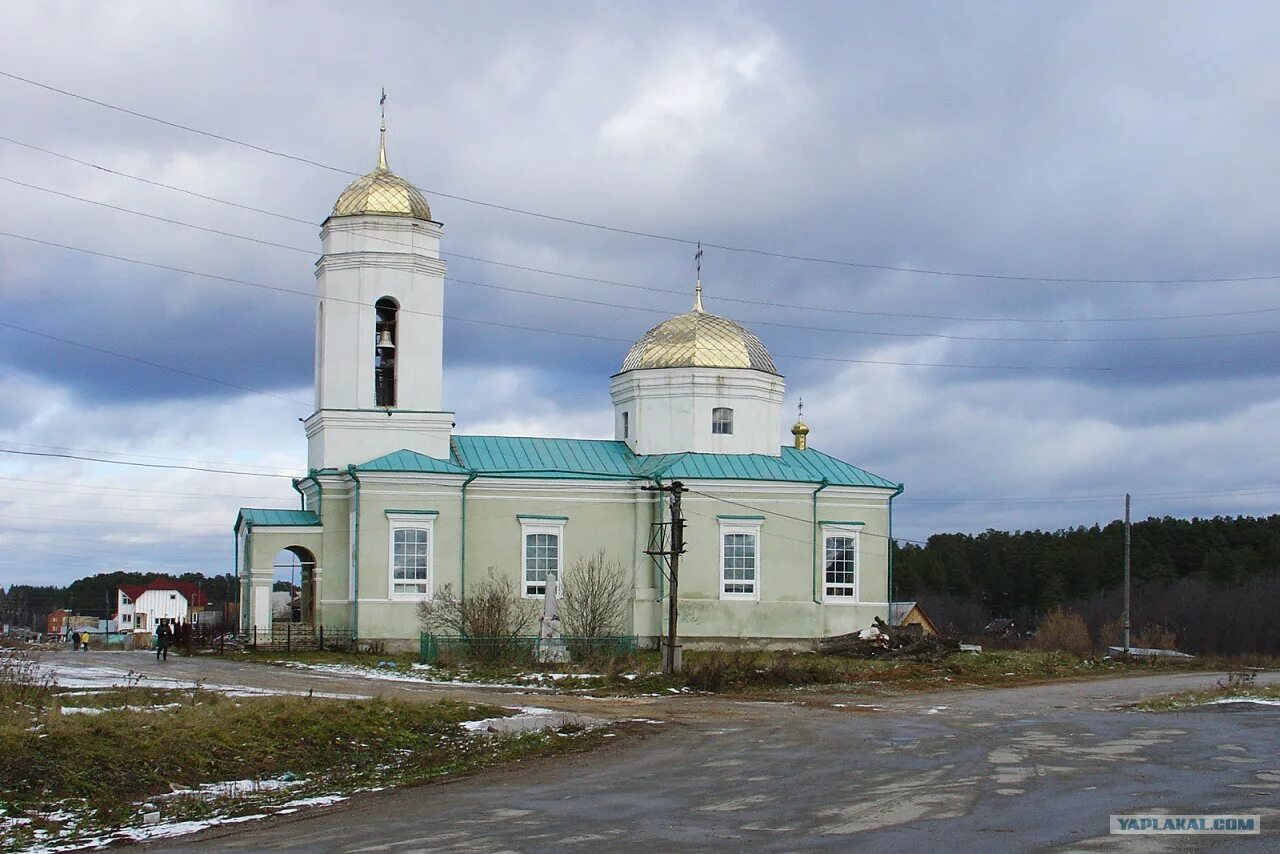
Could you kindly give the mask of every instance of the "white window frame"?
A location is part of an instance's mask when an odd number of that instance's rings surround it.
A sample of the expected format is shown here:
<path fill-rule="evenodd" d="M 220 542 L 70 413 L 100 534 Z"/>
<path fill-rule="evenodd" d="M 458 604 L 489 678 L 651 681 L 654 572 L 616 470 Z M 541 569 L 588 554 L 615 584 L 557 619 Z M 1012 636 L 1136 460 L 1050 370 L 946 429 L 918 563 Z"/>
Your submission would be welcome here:
<path fill-rule="evenodd" d="M 557 536 L 556 570 L 557 576 L 557 597 L 563 594 L 563 568 L 565 548 L 564 530 L 567 519 L 558 518 L 519 517 L 521 525 L 521 535 L 519 545 L 520 587 L 521 597 L 531 599 L 541 599 L 545 597 L 545 583 L 543 593 L 529 593 L 527 550 L 527 537 L 536 534 L 547 534 Z"/>
<path fill-rule="evenodd" d="M 434 525 L 436 517 L 434 514 L 395 514 L 388 512 L 388 599 L 393 600 L 419 601 L 428 599 L 433 595 L 434 585 L 434 550 L 435 542 Z M 426 549 L 426 580 L 422 581 L 401 579 L 397 581 L 395 577 L 395 533 L 402 530 L 425 530 L 427 540 Z M 396 583 L 422 585 L 417 592 L 396 592 Z"/>
<path fill-rule="evenodd" d="M 762 559 L 761 538 L 760 534 L 764 519 L 721 519 L 719 529 L 718 566 L 719 588 L 719 598 L 723 600 L 756 601 L 760 600 Z M 725 573 L 725 538 L 733 534 L 747 534 L 754 538 L 754 575 L 751 592 L 726 592 L 726 585 L 730 583 L 739 585 L 746 583 L 740 579 L 727 579 Z"/>
<path fill-rule="evenodd" d="M 713 435 L 733 435 L 734 431 L 734 411 L 732 407 L 722 406 L 718 406 L 712 408 L 711 421 L 711 431 Z M 727 426 L 728 430 L 717 430 L 717 414 L 721 412 L 728 412 Z"/>
<path fill-rule="evenodd" d="M 823 603 L 842 604 L 857 604 L 860 600 L 862 558 L 861 560 L 861 526 L 842 524 L 824 524 L 821 528 L 822 539 L 820 563 L 822 598 Z M 854 544 L 854 581 L 852 585 L 833 585 L 841 587 L 852 586 L 852 592 L 848 595 L 828 593 L 827 566 L 827 540 L 836 537 L 852 539 Z"/>

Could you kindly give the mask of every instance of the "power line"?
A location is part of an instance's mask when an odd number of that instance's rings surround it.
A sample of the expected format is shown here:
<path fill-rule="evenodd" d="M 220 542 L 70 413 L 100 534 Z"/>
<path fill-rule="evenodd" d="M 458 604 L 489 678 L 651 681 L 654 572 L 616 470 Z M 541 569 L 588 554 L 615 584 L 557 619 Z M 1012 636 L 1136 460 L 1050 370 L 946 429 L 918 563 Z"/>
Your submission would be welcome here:
<path fill-rule="evenodd" d="M 29 521 L 47 521 L 55 525 L 69 524 L 88 525 L 105 525 L 114 527 L 127 526 L 152 526 L 157 533 L 179 530 L 184 527 L 215 528 L 230 530 L 231 526 L 224 523 L 181 522 L 169 527 L 161 527 L 159 523 L 166 520 L 125 520 L 81 519 L 69 518 L 59 515 L 55 520 L 45 516 L 26 516 L 0 513 L 0 519 L 19 519 Z"/>
<path fill-rule="evenodd" d="M 26 449 L 33 449 L 63 451 L 92 454 L 107 454 L 119 456 L 128 456 L 172 462 L 178 462 L 186 464 L 200 464 L 216 466 L 228 466 L 248 468 L 270 469 L 270 466 L 186 458 L 152 454 L 130 451 L 124 452 L 63 446 L 56 446 L 8 440 L 7 444 L 16 446 Z"/>
<path fill-rule="evenodd" d="M 1071 502 L 1088 503 L 1112 503 L 1122 499 L 1124 495 L 1095 494 L 1089 495 L 1037 496 L 990 497 L 982 498 L 910 497 L 905 496 L 897 500 L 905 503 L 962 504 L 989 504 L 1044 503 Z M 1280 493 L 1280 486 L 1237 489 L 1179 492 L 1163 492 L 1140 494 L 1134 493 L 1133 498 L 1152 499 L 1167 499 L 1271 495 Z"/>
<path fill-rule="evenodd" d="M 139 462 L 104 458 L 64 453 L 29 451 L 5 448 L 0 448 L 0 454 L 7 454 L 36 457 L 69 459 L 145 468 L 184 470 L 233 475 L 292 479 L 290 475 L 239 471 L 196 466 Z"/>
<path fill-rule="evenodd" d="M 750 324 L 798 330 L 881 337 L 938 339 L 973 342 L 1014 343 L 1105 343 L 1192 340 L 1280 335 L 1280 329 L 1153 336 L 1056 337 L 1030 336 L 985 336 L 930 332 L 909 332 L 828 327 L 753 319 Z M 311 249 L 260 239 L 253 236 L 205 226 L 99 201 L 0 175 L 0 180 L 20 186 L 88 204 L 157 221 L 266 246 L 311 255 L 316 254 Z M 536 297 L 667 316 L 669 311 L 642 306 L 619 305 L 615 302 L 517 288 L 448 277 L 449 282 Z M 408 246 L 412 244 L 388 240 L 382 241 Z M 664 289 L 652 289 L 664 293 L 680 293 Z"/>
<path fill-rule="evenodd" d="M 805 355 L 779 353 L 780 358 L 850 364 L 1013 371 L 1112 371 L 1111 367 L 1094 365 L 1043 365 L 918 362 Z M 287 293 L 317 299 L 316 295 L 310 292 L 233 277 L 219 275 L 112 254 L 0 230 L 0 236 L 163 270 L 282 293 Z M 585 339 L 633 344 L 633 339 L 472 318 L 402 307 L 401 312 L 448 318 L 453 321 L 523 331 L 583 338 Z M 331 296 L 322 298 L 329 301 L 365 305 L 358 300 Z M 1218 364 L 1214 362 L 1195 362 L 1196 365 Z M 1227 360 L 1228 364 L 1249 360 Z"/>
<path fill-rule="evenodd" d="M 161 188 L 185 194 L 190 196 L 256 213 L 312 226 L 317 224 L 309 220 L 232 201 L 173 185 L 114 169 L 100 164 L 87 161 L 59 152 L 6 136 L 0 134 L 0 140 L 107 173 Z"/>
<path fill-rule="evenodd" d="M 856 309 L 828 305 L 818 306 L 718 295 L 715 300 L 757 306 L 860 316 L 991 323 L 1097 323 L 1166 321 L 1215 318 L 1280 312 L 1280 306 L 1231 311 L 1116 317 L 1075 317 L 1057 318 L 926 314 Z M 277 211 L 260 208 L 125 172 L 6 136 L 0 135 L 0 140 L 107 173 L 205 200 L 295 223 L 316 226 L 312 220 Z M 441 251 L 441 256 L 573 280 L 656 293 L 687 297 L 687 291 L 650 286 L 502 261 L 455 252 Z M 383 243 L 413 247 L 413 243 L 385 238 L 374 238 Z"/>
<path fill-rule="evenodd" d="M 225 498 L 243 500 L 280 500 L 289 496 L 281 494 L 272 496 L 173 491 L 133 488 L 102 484 L 55 481 L 0 475 L 0 481 L 9 481 L 30 484 L 21 488 L 33 491 L 46 491 L 64 493 L 70 489 L 83 489 L 99 492 L 107 491 L 198 498 Z"/>
<path fill-rule="evenodd" d="M 764 514 L 792 520 L 811 526 L 815 520 L 791 515 L 775 510 L 771 510 L 721 497 L 695 489 L 689 488 L 688 491 L 693 494 Z M 892 537 L 893 542 L 903 541 L 921 545 L 927 545 L 927 543 L 902 537 Z M 887 535 L 871 533 L 863 530 L 862 534 L 886 540 L 890 539 Z"/>
<path fill-rule="evenodd" d="M 226 387 L 262 395 L 309 408 L 311 404 L 259 389 L 160 363 L 67 338 L 53 335 L 0 320 L 0 327 L 6 328 L 72 346 L 107 355 L 162 370 L 207 381 Z"/>
<path fill-rule="evenodd" d="M 1278 280 L 1280 275 L 1270 275 L 1164 278 L 1101 278 L 1010 274 L 938 269 L 866 262 L 781 252 L 752 247 L 743 247 L 611 225 L 521 208 L 426 188 L 428 194 L 495 210 L 614 233 L 690 246 L 697 244 L 725 251 L 788 260 L 885 272 L 998 281 L 1076 284 L 1204 284 Z M 350 176 L 357 176 L 361 173 L 192 126 L 186 125 L 73 92 L 0 69 L 0 76 L 117 112 L 262 153 Z"/>

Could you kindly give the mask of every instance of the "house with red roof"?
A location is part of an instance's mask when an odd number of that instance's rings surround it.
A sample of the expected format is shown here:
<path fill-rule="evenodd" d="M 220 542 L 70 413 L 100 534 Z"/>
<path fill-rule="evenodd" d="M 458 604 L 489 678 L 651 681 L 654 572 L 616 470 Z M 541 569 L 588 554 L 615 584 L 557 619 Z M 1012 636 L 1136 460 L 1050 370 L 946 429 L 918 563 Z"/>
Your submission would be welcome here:
<path fill-rule="evenodd" d="M 201 609 L 207 604 L 207 598 L 196 583 L 159 576 L 145 584 L 123 585 L 117 590 L 117 610 L 116 617 L 120 631 L 153 632 L 162 622 L 174 625 L 198 622 Z"/>

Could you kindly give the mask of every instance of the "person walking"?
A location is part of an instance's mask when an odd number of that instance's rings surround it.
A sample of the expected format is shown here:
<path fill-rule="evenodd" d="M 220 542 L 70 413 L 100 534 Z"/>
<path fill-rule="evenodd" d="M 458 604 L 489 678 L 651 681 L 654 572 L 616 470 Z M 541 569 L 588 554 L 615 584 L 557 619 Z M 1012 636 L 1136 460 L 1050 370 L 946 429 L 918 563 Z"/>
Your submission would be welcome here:
<path fill-rule="evenodd" d="M 156 650 L 156 657 L 157 661 L 162 659 L 167 661 L 167 653 L 173 639 L 173 632 L 169 622 L 162 622 L 157 629 Z"/>
<path fill-rule="evenodd" d="M 89 651 L 89 643 L 90 637 L 88 632 L 85 631 L 80 634 L 81 649 L 86 652 Z"/>

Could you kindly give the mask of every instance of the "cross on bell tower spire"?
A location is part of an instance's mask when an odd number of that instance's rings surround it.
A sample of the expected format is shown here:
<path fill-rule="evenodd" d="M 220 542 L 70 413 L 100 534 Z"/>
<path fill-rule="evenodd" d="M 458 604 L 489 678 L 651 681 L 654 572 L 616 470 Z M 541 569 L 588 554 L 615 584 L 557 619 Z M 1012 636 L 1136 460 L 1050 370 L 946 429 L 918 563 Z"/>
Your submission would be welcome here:
<path fill-rule="evenodd" d="M 378 168 L 384 170 L 388 169 L 385 147 L 386 124 L 385 117 L 385 104 L 387 96 L 384 87 L 381 91 L 380 102 L 381 117 L 380 128 L 380 141 L 378 159 Z"/>
<path fill-rule="evenodd" d="M 703 252 L 700 241 L 697 244 L 697 250 L 695 254 L 696 273 L 695 288 L 695 297 L 693 310 L 700 313 L 704 311 L 702 303 L 702 288 L 700 275 Z"/>

